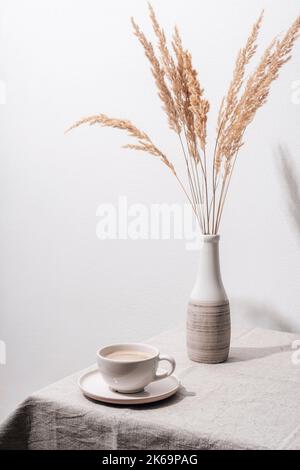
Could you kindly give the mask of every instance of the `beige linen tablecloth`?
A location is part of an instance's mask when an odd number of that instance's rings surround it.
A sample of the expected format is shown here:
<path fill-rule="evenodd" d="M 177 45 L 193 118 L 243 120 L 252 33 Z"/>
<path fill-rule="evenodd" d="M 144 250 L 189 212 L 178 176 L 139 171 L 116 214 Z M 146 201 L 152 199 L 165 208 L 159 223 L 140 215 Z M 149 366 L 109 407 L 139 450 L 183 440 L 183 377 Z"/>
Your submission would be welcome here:
<path fill-rule="evenodd" d="M 188 360 L 185 348 L 185 331 L 184 327 L 163 333 L 149 341 L 163 352 L 173 354 L 177 361 L 177 374 L 183 383 L 180 391 L 173 397 L 163 402 L 148 405 L 127 407 L 100 404 L 87 399 L 82 395 L 77 386 L 77 378 L 82 372 L 70 376 L 31 395 L 0 428 L 0 449 L 7 449 L 147 449 L 174 449 L 178 450 L 197 449 L 300 449 L 300 362 L 300 355 L 292 349 L 292 344 L 300 335 L 257 329 L 233 332 L 230 360 L 223 364 L 213 365 L 197 364 Z"/>

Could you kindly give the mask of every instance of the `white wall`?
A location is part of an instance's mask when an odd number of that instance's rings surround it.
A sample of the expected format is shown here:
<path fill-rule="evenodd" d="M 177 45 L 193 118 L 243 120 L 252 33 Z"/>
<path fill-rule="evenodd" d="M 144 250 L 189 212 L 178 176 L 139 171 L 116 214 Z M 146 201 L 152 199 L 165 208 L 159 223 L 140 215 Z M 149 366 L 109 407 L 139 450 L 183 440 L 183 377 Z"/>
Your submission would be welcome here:
<path fill-rule="evenodd" d="M 166 168 L 153 158 L 128 152 L 119 147 L 128 140 L 117 131 L 97 128 L 82 128 L 67 136 L 62 131 L 77 118 L 99 112 L 131 119 L 150 133 L 174 158 L 178 152 L 175 140 L 168 130 L 143 53 L 132 34 L 129 19 L 133 14 L 149 33 L 146 2 L 139 0 L 26 0 L 0 0 L 0 79 L 6 84 L 7 100 L 0 108 L 0 277 L 0 337 L 7 345 L 7 366 L 0 366 L 0 413 L 2 417 L 30 392 L 91 363 L 94 359 L 94 351 L 99 344 L 116 340 L 141 340 L 185 320 L 186 303 L 196 272 L 197 254 L 186 250 L 184 241 L 100 241 L 96 236 L 96 208 L 103 202 L 117 202 L 119 195 L 127 195 L 129 203 L 183 202 L 184 198 Z M 300 106 L 292 96 L 292 84 L 300 79 L 300 41 L 289 64 L 272 90 L 271 98 L 247 133 L 247 143 L 241 153 L 226 207 L 222 229 L 222 262 L 224 282 L 231 299 L 234 325 L 255 325 L 277 329 L 300 331 L 299 277 L 300 273 L 300 138 L 299 134 Z M 299 12 L 300 0 L 246 0 L 152 0 L 159 17 L 169 33 L 174 23 L 179 24 L 186 45 L 190 48 L 212 106 L 209 131 L 213 134 L 217 107 L 230 79 L 237 50 L 245 41 L 249 30 L 262 8 L 267 8 L 261 40 L 262 47 L 275 35 L 287 29 Z"/>

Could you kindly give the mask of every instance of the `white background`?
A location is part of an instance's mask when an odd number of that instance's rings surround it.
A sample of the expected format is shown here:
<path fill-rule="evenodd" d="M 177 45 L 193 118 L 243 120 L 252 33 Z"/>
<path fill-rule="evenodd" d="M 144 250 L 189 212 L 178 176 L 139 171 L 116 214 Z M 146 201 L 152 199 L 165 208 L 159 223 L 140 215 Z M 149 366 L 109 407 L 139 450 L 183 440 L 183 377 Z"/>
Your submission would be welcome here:
<path fill-rule="evenodd" d="M 100 112 L 116 117 L 128 118 L 150 133 L 158 144 L 176 161 L 178 154 L 177 141 L 169 131 L 155 91 L 147 62 L 131 30 L 129 19 L 133 14 L 146 32 L 150 32 L 146 2 L 139 0 L 0 0 L 0 78 L 6 89 L 6 104 L 0 105 L 0 339 L 6 342 L 7 366 L 0 365 L 0 414 L 1 418 L 30 392 L 92 363 L 97 345 L 122 340 L 142 340 L 185 320 L 186 305 L 196 272 L 198 253 L 186 251 L 184 241 L 101 241 L 96 237 L 97 207 L 103 203 L 117 203 L 119 195 L 127 195 L 129 203 L 184 203 L 184 198 L 168 170 L 155 158 L 121 149 L 129 140 L 117 130 L 83 127 L 66 136 L 63 132 L 73 121 L 83 116 Z M 221 255 L 224 284 L 231 300 L 234 326 L 247 325 L 300 332 L 299 278 L 300 274 L 300 134 L 300 99 L 291 88 L 300 78 L 300 40 L 294 51 L 294 56 L 273 87 L 270 99 L 248 131 L 232 183 L 221 229 Z M 300 0 L 162 0 L 152 0 L 159 18 L 169 34 L 176 22 L 179 26 L 186 46 L 190 49 L 202 83 L 212 104 L 209 129 L 212 144 L 218 106 L 230 80 L 237 51 L 244 44 L 251 26 L 264 6 L 267 12 L 259 43 L 265 47 L 274 35 L 284 32 L 300 12 Z"/>

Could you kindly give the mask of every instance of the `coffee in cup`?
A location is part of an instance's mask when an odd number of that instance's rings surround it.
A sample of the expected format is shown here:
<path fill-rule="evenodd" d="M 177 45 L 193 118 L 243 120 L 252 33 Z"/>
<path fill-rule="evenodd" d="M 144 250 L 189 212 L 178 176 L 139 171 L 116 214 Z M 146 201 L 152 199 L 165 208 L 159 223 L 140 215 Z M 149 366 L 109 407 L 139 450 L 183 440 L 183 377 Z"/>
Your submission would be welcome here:
<path fill-rule="evenodd" d="M 158 349 L 150 345 L 139 343 L 128 343 L 124 344 L 114 344 L 104 347 L 97 351 L 97 360 L 98 366 L 103 378 L 110 388 L 121 393 L 135 393 L 141 391 L 151 382 L 163 379 L 172 374 L 175 369 L 176 364 L 173 357 L 166 355 L 161 355 Z M 160 361 L 167 361 L 171 366 L 170 370 L 158 374 L 157 370 Z"/>

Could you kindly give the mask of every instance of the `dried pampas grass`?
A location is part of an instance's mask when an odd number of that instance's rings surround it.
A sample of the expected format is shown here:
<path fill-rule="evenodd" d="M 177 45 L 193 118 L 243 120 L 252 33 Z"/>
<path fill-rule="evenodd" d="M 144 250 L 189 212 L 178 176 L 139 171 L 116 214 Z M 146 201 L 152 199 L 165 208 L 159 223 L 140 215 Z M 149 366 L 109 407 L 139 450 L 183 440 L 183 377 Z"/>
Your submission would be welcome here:
<path fill-rule="evenodd" d="M 243 142 L 245 131 L 254 118 L 257 111 L 267 102 L 271 85 L 278 77 L 281 67 L 290 60 L 292 49 L 300 33 L 300 15 L 295 21 L 281 40 L 275 38 L 266 50 L 254 71 L 246 78 L 247 67 L 257 51 L 257 40 L 263 18 L 263 11 L 253 26 L 245 46 L 238 52 L 233 75 L 227 94 L 222 101 L 218 117 L 216 140 L 210 166 L 208 166 L 206 153 L 207 137 L 207 119 L 210 106 L 199 80 L 197 72 L 193 66 L 191 53 L 184 48 L 178 28 L 175 27 L 170 49 L 164 32 L 152 7 L 149 3 L 149 13 L 152 26 L 157 43 L 157 52 L 133 18 L 131 20 L 134 33 L 139 41 L 149 62 L 160 100 L 171 130 L 177 134 L 186 167 L 187 184 L 178 176 L 170 159 L 155 145 L 147 134 L 136 127 L 128 120 L 113 119 L 101 114 L 84 118 L 72 125 L 68 131 L 84 124 L 106 126 L 126 131 L 129 136 L 137 139 L 135 143 L 125 145 L 124 148 L 145 152 L 157 157 L 168 167 L 176 178 L 191 204 L 200 226 L 204 234 L 214 234 L 218 233 L 224 206 L 236 159 Z"/>
<path fill-rule="evenodd" d="M 110 118 L 103 114 L 99 114 L 82 119 L 73 124 L 66 132 L 76 128 L 84 124 L 94 125 L 99 124 L 105 127 L 110 127 L 118 129 L 127 131 L 128 135 L 137 139 L 139 143 L 134 145 L 129 144 L 122 147 L 143 151 L 144 151 L 160 158 L 175 175 L 176 173 L 174 167 L 164 154 L 154 145 L 150 138 L 145 132 L 141 131 L 136 127 L 128 120 L 123 120 L 112 118 Z"/>

